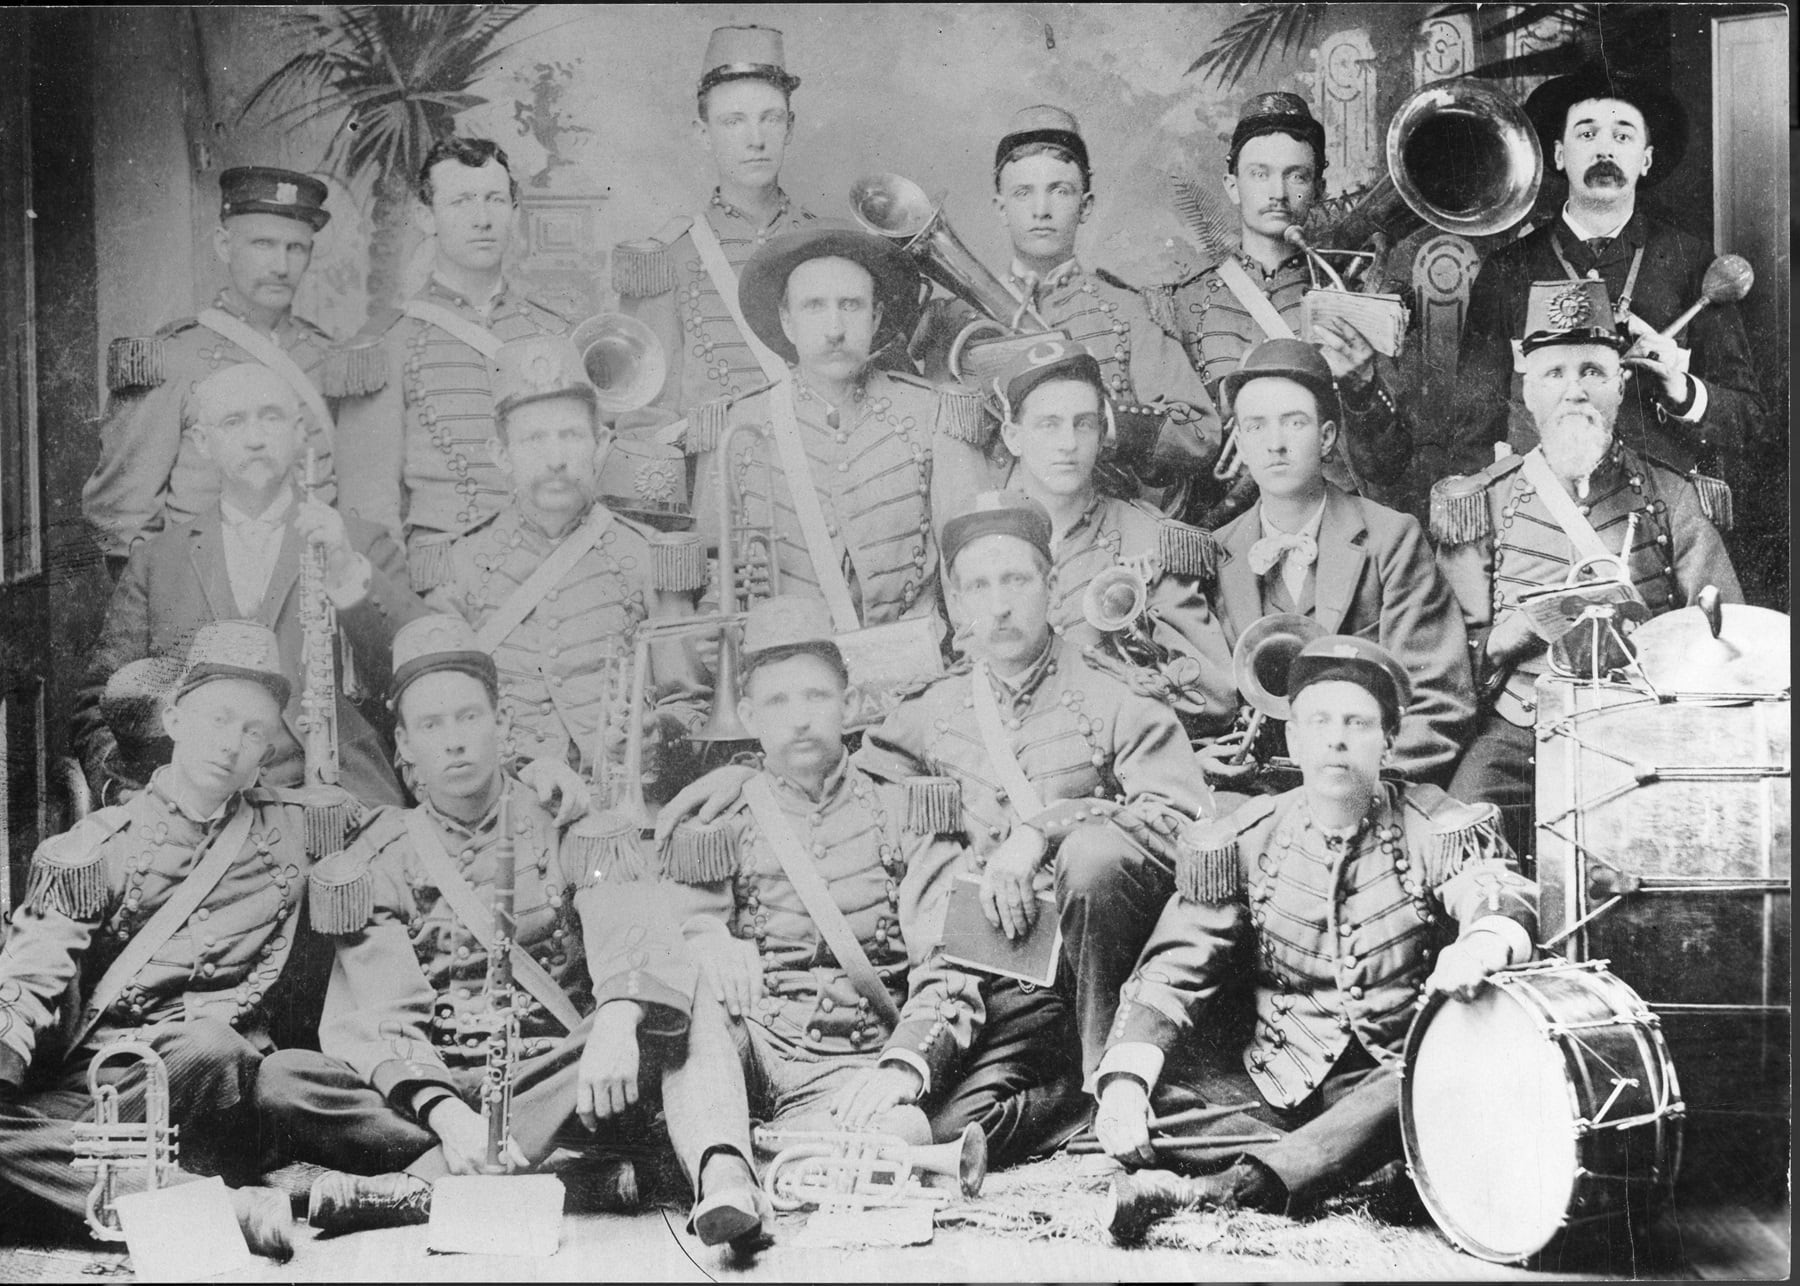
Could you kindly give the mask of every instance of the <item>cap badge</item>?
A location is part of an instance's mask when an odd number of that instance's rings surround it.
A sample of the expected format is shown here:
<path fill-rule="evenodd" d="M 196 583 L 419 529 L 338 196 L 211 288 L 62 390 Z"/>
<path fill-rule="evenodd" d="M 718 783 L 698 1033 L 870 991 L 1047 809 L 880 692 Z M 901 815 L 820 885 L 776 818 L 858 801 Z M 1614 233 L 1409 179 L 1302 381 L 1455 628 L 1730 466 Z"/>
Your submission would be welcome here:
<path fill-rule="evenodd" d="M 673 470 L 666 464 L 659 462 L 644 465 L 637 470 L 634 480 L 635 489 L 638 495 L 649 500 L 668 502 L 674 500 L 678 495 L 676 479 Z"/>
<path fill-rule="evenodd" d="M 1551 325 L 1560 330 L 1572 330 L 1590 320 L 1593 312 L 1592 301 L 1584 285 L 1575 284 L 1552 297 L 1548 304 L 1548 319 Z"/>
<path fill-rule="evenodd" d="M 1060 342 L 1053 339 L 1035 344 L 1026 355 L 1027 361 L 1034 366 L 1041 366 L 1049 364 L 1061 358 L 1065 352 L 1065 346 Z"/>
<path fill-rule="evenodd" d="M 1339 659 L 1357 659 L 1357 648 L 1347 644 L 1339 644 L 1332 647 L 1332 654 Z"/>
<path fill-rule="evenodd" d="M 289 182 L 279 182 L 276 187 L 275 199 L 276 203 L 289 205 L 298 204 L 299 197 L 297 185 Z"/>
<path fill-rule="evenodd" d="M 539 388 L 547 388 L 553 385 L 557 372 L 557 364 L 548 353 L 541 353 L 532 357 L 527 364 L 526 375 L 529 382 Z"/>

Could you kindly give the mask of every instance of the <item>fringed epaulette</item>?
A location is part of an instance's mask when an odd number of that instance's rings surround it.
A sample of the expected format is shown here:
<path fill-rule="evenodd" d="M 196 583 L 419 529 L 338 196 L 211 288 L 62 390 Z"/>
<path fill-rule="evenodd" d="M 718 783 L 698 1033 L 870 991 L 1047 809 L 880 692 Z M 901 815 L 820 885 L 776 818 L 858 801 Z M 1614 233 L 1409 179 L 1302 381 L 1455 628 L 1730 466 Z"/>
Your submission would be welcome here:
<path fill-rule="evenodd" d="M 408 551 L 408 572 L 411 587 L 415 593 L 422 595 L 437 587 L 450 583 L 453 577 L 452 540 L 441 540 L 417 544 Z"/>
<path fill-rule="evenodd" d="M 658 873 L 655 861 L 629 819 L 615 812 L 604 811 L 589 814 L 578 820 L 564 835 L 562 843 L 565 870 L 576 874 L 575 884 L 578 889 L 604 883 L 625 883 L 654 880 Z"/>
<path fill-rule="evenodd" d="M 612 250 L 612 278 L 614 289 L 624 298 L 646 298 L 673 291 L 677 284 L 673 245 L 691 226 L 691 218 L 681 217 L 664 226 L 655 237 L 617 243 Z"/>
<path fill-rule="evenodd" d="M 1254 797 L 1226 817 L 1200 820 L 1188 826 L 1176 840 L 1176 882 L 1178 893 L 1194 902 L 1218 903 L 1232 900 L 1242 895 L 1241 837 L 1244 833 L 1267 819 L 1274 812 L 1275 798 L 1268 796 Z"/>
<path fill-rule="evenodd" d="M 1498 828 L 1498 810 L 1492 803 L 1464 803 L 1435 788 L 1416 786 L 1407 789 L 1406 807 L 1423 817 L 1430 830 L 1430 849 L 1425 856 L 1428 882 L 1434 887 L 1447 881 L 1473 862 L 1505 858 L 1506 848 Z"/>
<path fill-rule="evenodd" d="M 1211 583 L 1215 577 L 1219 553 L 1217 541 L 1211 533 L 1172 518 L 1161 518 L 1158 523 L 1158 556 L 1165 570 L 1171 574 L 1192 577 L 1204 583 Z"/>
<path fill-rule="evenodd" d="M 319 376 L 320 389 L 328 398 L 371 396 L 385 387 L 389 372 L 388 349 L 380 335 L 361 334 L 344 344 L 327 349 Z"/>
<path fill-rule="evenodd" d="M 687 455 L 695 456 L 716 448 L 728 422 L 731 407 L 736 399 L 728 396 L 709 400 L 691 409 L 688 416 L 683 448 Z"/>
<path fill-rule="evenodd" d="M 1687 480 L 1694 486 L 1703 513 L 1721 533 L 1729 533 L 1734 527 L 1734 507 L 1732 491 L 1728 483 L 1723 479 L 1701 474 L 1695 469 L 1686 474 Z"/>
<path fill-rule="evenodd" d="M 104 912 L 108 889 L 103 843 L 123 828 L 129 818 L 124 807 L 107 808 L 89 815 L 67 832 L 45 841 L 37 850 L 21 905 L 41 912 L 55 911 L 73 919 L 93 919 Z"/>
<path fill-rule="evenodd" d="M 996 421 L 986 413 L 983 400 L 978 391 L 951 387 L 940 388 L 939 431 L 952 439 L 986 449 L 990 443 L 997 427 Z"/>
<path fill-rule="evenodd" d="M 309 792 L 312 796 L 304 801 L 306 851 L 317 857 L 343 850 L 353 834 L 367 821 L 368 811 L 364 805 L 347 791 L 328 787 Z"/>
<path fill-rule="evenodd" d="M 374 907 L 374 885 L 370 854 L 360 849 L 356 851 L 342 851 L 332 854 L 316 864 L 309 877 L 308 900 L 310 921 L 314 929 L 326 935 L 337 936 L 359 932 L 370 922 Z"/>
<path fill-rule="evenodd" d="M 705 589 L 708 578 L 708 569 L 703 540 L 699 532 L 653 532 L 649 540 L 651 556 L 651 578 L 654 589 L 669 591 L 689 591 Z"/>
<path fill-rule="evenodd" d="M 107 382 L 111 392 L 158 387 L 166 381 L 165 352 L 165 337 L 160 333 L 150 337 L 122 337 L 114 339 L 109 346 L 107 360 Z"/>
<path fill-rule="evenodd" d="M 914 834 L 946 834 L 961 830 L 963 825 L 960 781 L 950 777 L 932 776 L 918 776 L 905 779 L 907 805 L 905 829 Z"/>
<path fill-rule="evenodd" d="M 670 879 L 689 884 L 712 883 L 729 878 L 736 873 L 738 864 L 736 829 L 727 817 L 705 825 L 690 820 L 678 825 L 665 844 L 662 857 L 664 874 Z"/>
<path fill-rule="evenodd" d="M 1434 542 L 1440 546 L 1461 546 L 1491 536 L 1493 527 L 1487 492 L 1487 480 L 1483 474 L 1470 475 L 1453 475 L 1441 479 L 1431 488 L 1429 504 L 1429 531 Z"/>

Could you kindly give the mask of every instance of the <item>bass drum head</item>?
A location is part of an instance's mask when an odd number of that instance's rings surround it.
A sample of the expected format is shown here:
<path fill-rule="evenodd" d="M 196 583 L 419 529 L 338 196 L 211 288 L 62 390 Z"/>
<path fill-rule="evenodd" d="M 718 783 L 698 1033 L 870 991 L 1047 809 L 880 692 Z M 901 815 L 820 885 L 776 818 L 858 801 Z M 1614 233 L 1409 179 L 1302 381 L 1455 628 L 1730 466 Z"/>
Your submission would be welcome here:
<path fill-rule="evenodd" d="M 1495 1262 L 1520 1262 L 1543 1250 L 1567 1219 L 1578 1171 L 1575 1098 L 1563 1055 L 1507 987 L 1487 986 L 1470 1003 L 1444 999 L 1418 1017 L 1408 1058 L 1401 1116 L 1407 1159 L 1423 1201 L 1445 1234 L 1467 1253 Z"/>

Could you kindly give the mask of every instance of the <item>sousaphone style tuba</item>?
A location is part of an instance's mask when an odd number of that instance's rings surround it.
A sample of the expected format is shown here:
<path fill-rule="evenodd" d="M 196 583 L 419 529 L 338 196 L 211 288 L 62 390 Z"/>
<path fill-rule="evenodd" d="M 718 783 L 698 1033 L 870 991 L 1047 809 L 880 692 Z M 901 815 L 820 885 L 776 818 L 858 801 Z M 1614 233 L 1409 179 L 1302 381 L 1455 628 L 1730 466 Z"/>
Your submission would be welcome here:
<path fill-rule="evenodd" d="M 599 409 L 606 415 L 617 416 L 646 407 L 659 395 L 666 380 L 668 365 L 664 346 L 648 325 L 623 313 L 611 313 L 594 316 L 578 325 L 570 338 L 599 394 Z"/>

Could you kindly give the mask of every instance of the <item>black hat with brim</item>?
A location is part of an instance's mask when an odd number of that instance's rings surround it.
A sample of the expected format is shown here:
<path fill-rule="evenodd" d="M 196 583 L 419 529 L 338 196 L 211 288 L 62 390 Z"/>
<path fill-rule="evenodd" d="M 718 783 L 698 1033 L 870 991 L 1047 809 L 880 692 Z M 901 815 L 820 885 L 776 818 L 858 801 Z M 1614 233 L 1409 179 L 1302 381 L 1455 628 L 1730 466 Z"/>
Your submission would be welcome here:
<path fill-rule="evenodd" d="M 910 334 L 919 308 L 918 271 L 912 258 L 901 248 L 886 239 L 846 224 L 820 221 L 808 227 L 781 234 L 756 252 L 741 272 L 738 300 L 747 325 L 765 345 L 790 363 L 797 361 L 797 351 L 782 329 L 780 311 L 791 273 L 802 263 L 821 258 L 843 258 L 863 266 L 873 277 L 875 299 L 882 317 L 871 344 L 872 351 L 879 351 L 897 335 Z"/>
<path fill-rule="evenodd" d="M 1546 159 L 1554 155 L 1554 146 L 1562 140 L 1570 107 L 1589 100 L 1613 99 L 1629 103 L 1643 114 L 1649 145 L 1655 149 L 1653 167 L 1640 179 L 1639 187 L 1655 186 L 1675 170 L 1685 153 L 1690 129 L 1686 109 L 1671 90 L 1644 77 L 1610 70 L 1603 65 L 1591 64 L 1572 73 L 1546 81 L 1528 96 L 1523 108 L 1539 134 Z"/>

